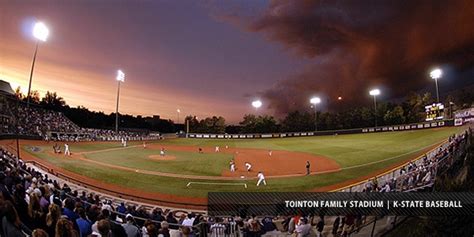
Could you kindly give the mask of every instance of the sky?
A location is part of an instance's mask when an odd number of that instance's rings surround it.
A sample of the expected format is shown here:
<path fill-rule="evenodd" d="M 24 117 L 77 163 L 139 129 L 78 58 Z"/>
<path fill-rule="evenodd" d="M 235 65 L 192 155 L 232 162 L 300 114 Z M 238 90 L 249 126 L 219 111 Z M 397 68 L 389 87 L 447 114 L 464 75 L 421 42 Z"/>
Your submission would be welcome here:
<path fill-rule="evenodd" d="M 127 74 L 120 93 L 120 112 L 137 115 L 154 115 L 177 120 L 177 108 L 181 111 L 181 119 L 190 114 L 202 117 L 221 115 L 230 123 L 236 123 L 247 113 L 270 114 L 280 116 L 294 109 L 309 109 L 308 100 L 313 94 L 323 98 L 322 109 L 330 109 L 337 102 L 334 98 L 342 95 L 344 104 L 348 105 L 371 103 L 366 91 L 373 87 L 381 87 L 384 100 L 401 97 L 411 90 L 435 90 L 427 75 L 432 66 L 440 66 L 447 72 L 440 92 L 473 83 L 474 47 L 474 2 L 466 0 L 424 2 L 420 1 L 277 1 L 153 1 L 149 0 L 127 1 L 122 0 L 18 1 L 0 0 L 0 78 L 26 90 L 35 44 L 31 32 L 35 21 L 43 21 L 51 31 L 47 41 L 40 43 L 34 72 L 32 90 L 38 90 L 43 96 L 46 91 L 55 91 L 73 106 L 81 105 L 94 110 L 109 113 L 115 110 L 117 83 L 114 79 L 119 68 Z M 251 101 L 258 98 L 265 104 L 258 112 L 250 106 Z"/>

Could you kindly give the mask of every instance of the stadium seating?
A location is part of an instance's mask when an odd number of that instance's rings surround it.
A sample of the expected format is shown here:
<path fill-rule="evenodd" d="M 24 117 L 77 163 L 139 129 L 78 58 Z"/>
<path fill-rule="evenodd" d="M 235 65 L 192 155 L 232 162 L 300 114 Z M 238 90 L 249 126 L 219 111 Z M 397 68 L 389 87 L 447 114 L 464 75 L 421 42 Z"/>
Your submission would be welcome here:
<path fill-rule="evenodd" d="M 127 140 L 151 140 L 160 139 L 160 136 L 152 136 L 147 132 L 141 132 L 119 131 L 118 134 L 111 130 L 105 129 L 81 128 L 66 117 L 63 113 L 51 110 L 44 109 L 35 105 L 28 106 L 22 103 L 12 101 L 8 102 L 0 103 L 0 122 L 2 122 L 0 129 L 0 134 L 10 134 L 28 136 L 36 136 L 46 140 L 77 141 L 117 141 L 123 138 Z"/>

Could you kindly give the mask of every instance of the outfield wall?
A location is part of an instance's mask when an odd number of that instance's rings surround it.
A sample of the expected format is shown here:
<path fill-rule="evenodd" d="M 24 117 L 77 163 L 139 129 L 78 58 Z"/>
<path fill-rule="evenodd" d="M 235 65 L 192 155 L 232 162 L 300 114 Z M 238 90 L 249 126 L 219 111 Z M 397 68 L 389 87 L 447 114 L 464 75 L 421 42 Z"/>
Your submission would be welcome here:
<path fill-rule="evenodd" d="M 379 132 L 400 131 L 411 130 L 415 130 L 433 128 L 449 126 L 454 126 L 454 120 L 443 120 L 441 121 L 436 121 L 419 123 L 399 125 L 383 126 L 367 128 L 348 129 L 340 130 L 332 130 L 312 132 L 298 132 L 276 133 L 250 134 L 205 134 L 191 133 L 187 134 L 188 138 L 215 139 L 245 139 L 268 138 L 277 138 L 311 136 L 335 135 L 346 134 L 368 133 Z"/>

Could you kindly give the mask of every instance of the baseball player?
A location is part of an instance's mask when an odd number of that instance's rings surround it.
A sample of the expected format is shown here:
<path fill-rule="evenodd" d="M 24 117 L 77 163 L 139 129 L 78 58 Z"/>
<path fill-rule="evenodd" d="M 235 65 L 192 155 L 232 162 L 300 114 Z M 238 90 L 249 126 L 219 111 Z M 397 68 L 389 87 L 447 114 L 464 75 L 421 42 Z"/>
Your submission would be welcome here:
<path fill-rule="evenodd" d="M 235 164 L 233 160 L 230 162 L 230 170 L 231 172 L 235 172 Z"/>
<path fill-rule="evenodd" d="M 262 181 L 265 186 L 266 186 L 266 183 L 265 178 L 262 172 L 260 170 L 257 175 L 258 180 L 257 185 L 258 187 Z"/>
<path fill-rule="evenodd" d="M 121 141 L 122 146 L 124 146 L 125 140 L 122 136 Z"/>
<path fill-rule="evenodd" d="M 245 162 L 245 166 L 248 173 L 249 171 L 250 173 L 252 166 L 249 162 Z"/>
<path fill-rule="evenodd" d="M 268 150 L 270 151 L 268 153 L 271 158 L 272 155 L 272 150 Z"/>
<path fill-rule="evenodd" d="M 143 149 L 146 149 L 146 142 L 144 140 L 143 145 Z"/>
<path fill-rule="evenodd" d="M 311 165 L 309 161 L 307 161 L 306 164 L 306 175 L 310 175 L 310 169 Z"/>
<path fill-rule="evenodd" d="M 165 149 L 162 147 L 160 151 L 160 156 L 165 156 Z"/>
<path fill-rule="evenodd" d="M 72 155 L 71 154 L 69 148 L 69 146 L 66 142 L 64 145 L 65 149 L 64 147 L 64 154 L 68 156 Z"/>
<path fill-rule="evenodd" d="M 218 146 L 215 147 L 215 152 L 220 152 L 220 147 Z"/>

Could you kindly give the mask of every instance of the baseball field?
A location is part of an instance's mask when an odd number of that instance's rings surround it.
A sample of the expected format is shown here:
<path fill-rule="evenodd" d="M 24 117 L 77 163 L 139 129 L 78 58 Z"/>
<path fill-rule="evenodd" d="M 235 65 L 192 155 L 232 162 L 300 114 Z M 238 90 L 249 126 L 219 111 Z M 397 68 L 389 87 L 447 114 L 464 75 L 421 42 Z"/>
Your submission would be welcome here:
<path fill-rule="evenodd" d="M 146 147 L 140 142 L 129 142 L 126 148 L 118 142 L 86 142 L 70 143 L 71 156 L 53 153 L 54 142 L 34 141 L 21 141 L 22 159 L 33 160 L 53 169 L 81 179 L 87 183 L 94 183 L 127 193 L 153 196 L 184 201 L 205 202 L 208 192 L 221 191 L 255 192 L 284 191 L 327 191 L 366 179 L 421 155 L 453 134 L 459 132 L 462 128 L 447 127 L 442 128 L 408 131 L 346 135 L 265 139 L 168 139 L 146 143 Z M 256 187 L 256 175 L 259 170 L 266 175 L 267 185 Z M 311 175 L 306 175 L 305 165 L 308 160 L 311 165 Z M 233 159 L 237 170 L 230 173 L 229 164 Z M 245 161 L 252 164 L 252 170 L 247 172 L 244 165 Z M 162 149 L 166 152 L 163 156 L 159 154 Z M 219 152 L 215 152 L 215 146 L 219 146 Z"/>

